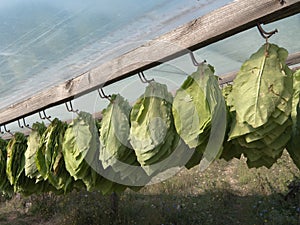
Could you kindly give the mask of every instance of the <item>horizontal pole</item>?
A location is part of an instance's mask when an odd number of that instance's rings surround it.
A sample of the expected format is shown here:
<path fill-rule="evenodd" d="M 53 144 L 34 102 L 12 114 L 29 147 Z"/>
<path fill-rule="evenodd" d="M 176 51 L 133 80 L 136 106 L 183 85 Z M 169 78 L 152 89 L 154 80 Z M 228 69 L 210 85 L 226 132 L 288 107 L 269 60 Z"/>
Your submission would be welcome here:
<path fill-rule="evenodd" d="M 294 53 L 289 55 L 287 59 L 286 64 L 292 68 L 293 70 L 297 70 L 300 69 L 300 66 L 293 66 L 300 63 L 300 52 L 296 53 Z M 220 81 L 219 79 L 219 84 L 222 86 L 224 84 L 232 82 L 236 76 L 238 72 L 239 71 L 233 71 L 235 72 L 226 73 L 228 74 L 219 75 Z M 102 112 L 97 112 L 93 114 L 93 118 L 97 119 L 101 119 L 102 117 Z M 18 132 L 20 132 L 27 136 L 30 134 L 31 130 L 25 129 L 22 130 Z M 2 136 L 3 139 L 7 140 L 11 139 L 12 135 L 7 133 Z M 72 122 L 72 120 L 68 120 L 65 122 L 70 123 Z"/>
<path fill-rule="evenodd" d="M 191 50 L 195 50 L 233 35 L 240 32 L 256 26 L 257 22 L 266 23 L 296 14 L 300 12 L 300 0 L 288 0 L 282 5 L 279 0 L 239 0 L 218 9 L 210 13 L 192 21 L 143 45 L 108 62 L 102 64 L 74 78 L 33 95 L 26 99 L 13 104 L 0 110 L 0 126 L 24 117 L 31 115 L 40 111 L 71 100 L 75 97 L 83 95 L 99 88 L 133 75 L 140 71 L 148 69 L 187 53 Z"/>
<path fill-rule="evenodd" d="M 220 85 L 228 83 L 233 81 L 236 76 L 238 73 L 238 71 L 233 71 L 235 72 L 232 72 L 219 76 L 220 78 L 219 83 Z M 288 66 L 292 66 L 298 64 L 300 64 L 300 52 L 298 52 L 289 55 L 286 61 L 286 63 Z M 299 67 L 295 67 L 292 69 L 296 70 L 300 68 Z"/>

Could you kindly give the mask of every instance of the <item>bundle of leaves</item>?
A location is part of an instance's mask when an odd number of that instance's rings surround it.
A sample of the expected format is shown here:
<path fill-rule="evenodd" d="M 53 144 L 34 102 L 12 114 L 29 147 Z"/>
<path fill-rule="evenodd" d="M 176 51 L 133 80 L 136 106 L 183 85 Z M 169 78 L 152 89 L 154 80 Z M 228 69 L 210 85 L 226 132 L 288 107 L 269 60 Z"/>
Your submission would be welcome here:
<path fill-rule="evenodd" d="M 31 179 L 25 175 L 25 152 L 27 148 L 27 139 L 24 134 L 17 132 L 9 142 L 7 146 L 7 159 L 6 174 L 8 179 L 10 183 L 13 187 L 13 192 L 20 193 L 24 195 L 29 195 L 35 193 L 41 193 L 50 190 L 49 184 L 43 182 L 39 183 L 36 183 L 36 179 Z"/>
<path fill-rule="evenodd" d="M 119 180 L 123 183 L 131 185 L 137 185 L 143 183 L 145 183 L 143 179 L 147 176 L 137 160 L 137 157 L 129 141 L 130 127 L 130 118 L 131 107 L 128 102 L 121 95 L 117 94 L 111 96 L 111 101 L 107 108 L 102 111 L 102 116 L 100 132 L 100 151 L 99 158 L 102 163 L 104 169 L 108 169 L 109 166 L 114 171 L 111 171 L 111 175 L 113 179 Z"/>
<path fill-rule="evenodd" d="M 34 190 L 36 190 L 36 193 L 39 193 L 51 191 L 56 192 L 56 189 L 47 181 L 49 180 L 44 180 L 40 173 L 39 172 L 36 165 L 36 154 L 39 147 L 41 137 L 46 130 L 46 127 L 44 123 L 41 123 L 37 122 L 32 125 L 32 129 L 30 134 L 27 139 L 27 148 L 25 152 L 25 175 L 29 178 L 35 181 L 35 186 Z M 33 192 L 29 194 L 33 194 L 35 192 Z"/>
<path fill-rule="evenodd" d="M 10 194 L 13 192 L 13 188 L 7 177 L 6 172 L 7 157 L 7 153 L 6 149 L 8 142 L 0 138 L 0 178 L 0 191 L 4 193 Z"/>
<path fill-rule="evenodd" d="M 43 179 L 38 170 L 36 166 L 36 160 L 35 162 L 36 153 L 38 149 L 41 137 L 46 130 L 46 127 L 44 123 L 41 123 L 37 122 L 32 125 L 32 130 L 27 140 L 27 148 L 25 152 L 25 175 L 29 177 L 30 178 L 36 178 L 37 180 L 38 181 Z"/>
<path fill-rule="evenodd" d="M 66 169 L 65 162 L 62 151 L 63 138 L 67 127 L 67 124 L 55 118 L 48 127 L 41 137 L 40 142 L 38 149 L 36 153 L 36 166 L 39 172 L 45 181 L 48 180 L 57 190 L 65 192 L 72 190 L 74 183 L 74 179 Z"/>
<path fill-rule="evenodd" d="M 203 63 L 198 66 L 197 71 L 190 75 L 185 81 L 176 93 L 173 104 L 173 112 L 176 130 L 185 143 L 194 151 L 192 156 L 185 166 L 191 168 L 200 163 L 200 167 L 204 169 L 215 159 L 218 157 L 221 151 L 226 129 L 227 116 L 225 100 L 219 87 L 217 78 L 214 74 L 214 69 L 210 64 Z"/>
<path fill-rule="evenodd" d="M 10 183 L 10 184 L 14 186 L 14 191 L 16 191 L 18 181 L 24 169 L 25 160 L 24 155 L 25 151 L 27 147 L 27 140 L 23 133 L 15 133 L 13 137 L 9 142 L 6 149 L 7 149 L 7 164 L 6 171 L 7 177 Z"/>
<path fill-rule="evenodd" d="M 95 121 L 90 113 L 84 112 L 80 112 L 77 117 L 69 124 L 66 130 L 62 146 L 62 150 L 65 162 L 66 168 L 72 177 L 76 180 L 82 180 L 86 187 L 88 191 L 95 189 L 97 182 L 101 182 L 102 178 L 90 165 L 91 159 L 92 161 L 96 157 L 99 146 L 98 136 L 98 132 Z"/>
<path fill-rule="evenodd" d="M 292 132 L 291 138 L 288 144 L 287 149 L 288 152 L 296 166 L 300 169 L 300 138 L 299 140 L 300 134 L 300 106 L 299 102 L 300 98 L 300 69 L 293 74 L 293 89 L 294 91 L 292 103 L 292 110 L 291 115 L 293 123 Z"/>
<path fill-rule="evenodd" d="M 176 149 L 179 142 L 179 138 L 174 125 L 174 121 L 172 113 L 172 108 L 173 96 L 167 91 L 167 86 L 153 81 L 146 88 L 145 92 L 137 101 L 133 107 L 130 116 L 131 123 L 129 140 L 135 152 L 137 159 L 148 175 L 153 175 L 173 166 L 170 159 L 176 160 L 171 155 Z"/>
<path fill-rule="evenodd" d="M 99 190 L 104 194 L 108 194 L 116 191 L 116 185 L 111 181 L 101 176 L 102 172 L 102 168 L 99 159 L 99 135 L 97 126 L 96 122 L 90 113 L 84 112 L 80 112 L 77 117 L 69 124 L 66 130 L 62 146 L 62 150 L 65 162 L 66 168 L 75 181 L 82 181 L 88 191 L 92 191 Z"/>
<path fill-rule="evenodd" d="M 273 164 L 281 155 L 291 136 L 291 126 L 292 124 L 291 117 L 293 88 L 292 73 L 285 63 L 288 53 L 285 49 L 278 47 L 277 45 L 266 43 L 243 64 L 233 84 L 231 93 L 228 95 L 227 102 L 233 115 L 233 118 L 229 138 L 237 147 L 239 151 L 247 157 L 247 163 L 249 167 L 259 167 L 263 166 L 270 168 Z"/>
<path fill-rule="evenodd" d="M 226 134 L 224 139 L 222 152 L 220 156 L 220 158 L 224 159 L 227 161 L 229 161 L 233 159 L 233 158 L 237 158 L 240 159 L 242 153 L 241 152 L 238 145 L 235 145 L 232 140 L 228 140 L 229 136 L 228 135 L 231 128 L 231 124 L 234 119 L 234 114 L 230 112 L 230 107 L 228 106 L 227 99 L 232 90 L 232 84 L 227 84 L 224 88 L 223 86 L 222 93 L 223 95 L 226 103 L 227 113 L 227 125 Z"/>

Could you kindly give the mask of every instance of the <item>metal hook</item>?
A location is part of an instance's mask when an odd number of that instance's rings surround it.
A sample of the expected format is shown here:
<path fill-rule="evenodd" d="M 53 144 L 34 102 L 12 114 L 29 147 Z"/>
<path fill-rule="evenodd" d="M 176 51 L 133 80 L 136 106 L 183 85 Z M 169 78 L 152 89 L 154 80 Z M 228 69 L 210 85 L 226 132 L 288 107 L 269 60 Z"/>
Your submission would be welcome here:
<path fill-rule="evenodd" d="M 97 88 L 100 98 L 107 99 L 110 101 L 111 101 L 111 95 L 106 95 L 103 90 L 102 88 L 98 89 Z"/>
<path fill-rule="evenodd" d="M 25 127 L 21 125 L 19 119 L 16 121 L 18 121 L 18 125 L 20 128 L 24 128 Z"/>
<path fill-rule="evenodd" d="M 204 62 L 199 63 L 196 59 L 192 51 L 189 51 L 189 52 L 193 65 L 197 67 L 204 63 L 206 63 L 206 60 L 202 61 Z"/>
<path fill-rule="evenodd" d="M 51 116 L 47 116 L 45 112 L 45 110 L 43 110 L 44 117 L 43 118 L 40 111 L 39 114 L 39 115 L 42 120 L 47 119 L 50 123 L 53 121 L 50 120 Z"/>
<path fill-rule="evenodd" d="M 47 118 L 43 117 L 42 118 L 41 112 L 39 112 L 39 117 L 43 120 Z"/>
<path fill-rule="evenodd" d="M 154 79 L 153 78 L 149 80 L 146 78 L 143 72 L 139 72 L 138 75 L 142 83 L 150 83 L 154 81 Z"/>
<path fill-rule="evenodd" d="M 70 107 L 68 106 L 67 101 L 65 104 L 68 112 L 72 112 L 78 114 L 79 110 L 78 109 L 76 110 L 73 109 L 73 106 L 71 101 L 69 101 Z"/>
<path fill-rule="evenodd" d="M 30 124 L 27 124 L 24 117 L 22 118 L 24 126 L 29 129 L 32 130 L 34 130 L 28 125 Z"/>
<path fill-rule="evenodd" d="M 266 41 L 267 43 L 268 41 L 268 39 L 276 33 L 279 31 L 276 29 L 272 31 L 268 32 L 263 29 L 260 23 L 257 23 L 257 27 L 259 31 L 259 32 L 261 35 Z"/>
<path fill-rule="evenodd" d="M 6 125 L 3 125 L 4 129 L 4 131 L 12 136 L 14 136 L 14 134 L 9 130 L 7 130 Z M 4 134 L 4 132 L 1 133 Z"/>
<path fill-rule="evenodd" d="M 33 130 L 29 125 L 30 124 L 26 124 L 25 119 L 24 117 L 22 118 L 24 126 L 22 124 L 21 126 L 20 122 L 18 118 L 18 126 L 23 129 L 25 125 L 26 128 Z"/>
<path fill-rule="evenodd" d="M 193 65 L 197 67 L 200 65 L 199 61 L 198 63 L 192 51 L 189 52 Z"/>

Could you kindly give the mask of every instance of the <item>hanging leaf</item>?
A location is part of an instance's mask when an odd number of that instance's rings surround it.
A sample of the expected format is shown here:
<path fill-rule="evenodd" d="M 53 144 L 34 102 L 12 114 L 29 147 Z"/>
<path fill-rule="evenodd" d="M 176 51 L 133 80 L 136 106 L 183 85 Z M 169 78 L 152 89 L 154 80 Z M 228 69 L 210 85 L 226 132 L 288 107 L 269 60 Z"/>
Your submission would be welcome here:
<path fill-rule="evenodd" d="M 48 127 L 41 138 L 39 147 L 37 151 L 36 158 L 36 165 L 39 172 L 45 180 L 47 180 L 58 190 L 62 190 L 66 192 L 71 190 L 74 181 L 72 177 L 67 171 L 65 167 L 65 162 L 63 157 L 62 148 L 63 139 L 67 125 L 66 123 L 62 122 L 55 118 Z"/>
<path fill-rule="evenodd" d="M 39 181 L 41 179 L 41 175 L 40 175 L 36 166 L 35 157 L 36 157 L 36 153 L 38 149 L 41 137 L 45 131 L 46 127 L 44 123 L 37 123 L 39 122 L 32 124 L 32 130 L 28 138 L 27 144 L 28 146 L 25 152 L 25 175 L 31 178 L 35 178 Z"/>
<path fill-rule="evenodd" d="M 288 144 L 287 149 L 288 152 L 296 166 L 300 169 L 300 137 L 300 106 L 299 102 L 300 96 L 300 70 L 297 70 L 293 75 L 293 87 L 294 91 L 292 103 L 292 110 L 291 115 L 293 123 L 292 132 L 292 136 Z"/>
<path fill-rule="evenodd" d="M 7 194 L 11 194 L 13 191 L 13 187 L 9 181 L 6 174 L 7 155 L 7 153 L 6 148 L 8 144 L 8 142 L 0 138 L 0 192 Z"/>
<path fill-rule="evenodd" d="M 9 142 L 7 146 L 7 164 L 6 171 L 7 177 L 11 185 L 16 186 L 17 182 L 23 171 L 24 170 L 25 162 L 24 154 L 27 147 L 27 140 L 23 133 L 15 133 L 14 136 Z"/>
<path fill-rule="evenodd" d="M 205 170 L 210 164 L 212 162 L 220 156 L 224 139 L 226 133 L 227 121 L 227 110 L 225 100 L 219 87 L 218 82 L 216 78 L 211 72 L 211 74 L 207 73 L 209 74 L 206 84 L 205 82 L 204 90 L 206 94 L 206 98 L 208 102 L 212 116 L 211 121 L 211 129 L 210 134 L 206 148 L 204 152 L 203 157 L 200 163 L 200 170 Z"/>
<path fill-rule="evenodd" d="M 235 158 L 240 159 L 242 153 L 238 146 L 233 143 L 233 141 L 229 140 L 229 131 L 231 130 L 231 126 L 235 124 L 232 123 L 236 123 L 235 117 L 235 113 L 230 110 L 234 111 L 233 106 L 232 107 L 233 100 L 228 98 L 232 97 L 228 94 L 230 94 L 232 90 L 232 84 L 228 84 L 222 89 L 222 93 L 224 97 L 227 107 L 227 128 L 226 135 L 224 139 L 223 147 L 222 152 L 220 158 L 227 160 L 225 161 L 229 161 Z M 231 104 L 227 103 L 231 101 Z"/>
<path fill-rule="evenodd" d="M 244 154 L 247 158 L 247 163 L 249 167 L 258 167 L 263 166 L 270 168 L 277 160 L 281 155 L 291 135 L 291 119 L 293 83 L 290 69 L 286 66 L 285 61 L 287 57 L 287 51 L 273 44 L 266 44 L 260 48 L 258 52 L 252 55 L 242 66 L 234 82 L 232 90 L 228 95 L 227 99 L 230 110 L 234 116 L 232 120 L 231 128 L 229 133 L 228 140 L 232 141 L 238 151 Z"/>
<path fill-rule="evenodd" d="M 174 98 L 173 107 L 172 109 L 173 111 L 175 127 L 179 135 L 190 148 L 194 148 L 198 146 L 203 143 L 207 139 L 203 139 L 203 135 L 205 131 L 205 128 L 209 127 L 211 122 L 211 113 L 209 107 L 203 88 L 203 82 L 202 82 L 204 74 L 203 67 L 203 63 L 198 67 L 197 71 L 187 78 L 180 88 L 178 89 Z M 209 74 L 214 73 L 208 69 L 206 70 Z"/>
<path fill-rule="evenodd" d="M 130 127 L 130 123 L 129 119 L 131 110 L 131 107 L 128 102 L 122 96 L 118 94 L 119 95 L 111 95 L 111 102 L 108 106 L 102 113 L 102 117 L 100 133 L 100 151 L 99 158 L 105 170 L 107 168 L 110 166 L 115 172 L 119 174 L 121 180 L 129 179 L 128 184 L 133 184 L 138 183 L 138 181 L 141 177 L 145 176 L 144 172 L 141 168 L 134 151 L 129 141 Z"/>
<path fill-rule="evenodd" d="M 201 63 L 196 72 L 189 76 L 178 91 L 176 93 L 173 105 L 173 111 L 176 129 L 179 135 L 190 148 L 196 148 L 192 158 L 187 162 L 186 167 L 190 168 L 200 163 L 200 169 L 203 170 L 207 168 L 209 164 L 219 156 L 226 131 L 227 110 L 224 98 L 218 84 L 218 80 L 214 74 L 214 68 L 206 63 Z"/>
<path fill-rule="evenodd" d="M 173 96 L 167 91 L 167 86 L 156 82 L 151 82 L 146 88 L 145 92 L 138 100 L 133 107 L 130 116 L 131 125 L 129 138 L 137 156 L 137 159 L 149 175 L 157 173 L 159 168 L 161 172 L 169 166 L 163 161 L 166 159 L 174 152 L 179 142 L 179 138 L 177 134 L 173 123 L 172 106 Z M 162 162 L 162 164 L 158 167 L 153 165 Z"/>
<path fill-rule="evenodd" d="M 129 119 L 131 108 L 129 104 L 122 96 L 118 95 L 112 95 L 111 99 L 111 103 L 108 105 L 107 109 L 103 110 L 102 115 L 101 127 L 100 132 L 100 158 L 105 168 L 114 164 L 118 161 L 125 162 L 129 159 L 129 164 L 133 163 L 137 165 L 137 162 L 135 154 L 129 142 L 130 123 Z M 117 167 L 115 171 L 120 171 Z"/>
<path fill-rule="evenodd" d="M 102 180 L 102 176 L 95 171 L 91 166 L 90 160 L 98 157 L 98 153 L 99 145 L 98 137 L 99 138 L 98 130 L 95 121 L 90 113 L 80 112 L 77 118 L 74 119 L 68 126 L 64 135 L 64 139 L 62 145 L 62 150 L 65 162 L 66 169 L 75 180 L 82 180 L 86 187 L 90 191 L 96 189 L 97 183 Z"/>
<path fill-rule="evenodd" d="M 259 127 L 266 123 L 273 112 L 282 99 L 282 95 L 284 91 L 285 76 L 282 75 L 285 63 L 288 53 L 285 49 L 280 48 L 276 45 L 268 43 L 264 45 L 243 64 L 236 78 L 235 77 L 233 88 L 231 94 L 234 101 L 234 106 L 236 113 L 236 118 L 239 123 L 246 123 L 255 128 Z"/>

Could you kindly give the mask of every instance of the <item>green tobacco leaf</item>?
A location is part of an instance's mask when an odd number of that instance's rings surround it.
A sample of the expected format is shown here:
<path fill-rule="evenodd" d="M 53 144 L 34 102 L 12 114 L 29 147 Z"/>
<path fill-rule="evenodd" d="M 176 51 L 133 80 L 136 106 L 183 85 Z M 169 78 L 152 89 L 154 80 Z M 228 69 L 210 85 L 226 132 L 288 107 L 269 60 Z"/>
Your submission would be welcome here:
<path fill-rule="evenodd" d="M 175 126 L 177 131 L 180 136 L 184 141 L 190 148 L 195 148 L 203 142 L 202 135 L 207 126 L 210 126 L 211 118 L 211 114 L 209 106 L 203 88 L 205 81 L 203 81 L 204 72 L 213 73 L 205 64 L 206 69 L 202 68 L 205 66 L 201 64 L 196 72 L 187 78 L 180 88 L 178 89 L 174 98 L 172 110 L 173 112 Z"/>
<path fill-rule="evenodd" d="M 206 148 L 204 152 L 203 157 L 200 163 L 200 170 L 204 170 L 220 155 L 226 132 L 227 122 L 227 110 L 225 100 L 219 87 L 217 78 L 213 75 L 214 71 L 210 65 L 203 64 L 203 81 L 205 81 L 202 86 L 212 115 L 211 122 L 211 129 L 210 134 Z M 204 78 L 207 77 L 207 80 Z"/>
<path fill-rule="evenodd" d="M 0 138 L 0 191 L 10 194 L 13 192 L 13 188 L 9 181 L 7 177 L 6 171 L 7 159 L 7 153 L 6 148 L 8 144 L 8 142 L 7 141 Z"/>
<path fill-rule="evenodd" d="M 293 85 L 291 71 L 285 63 L 287 56 L 287 51 L 273 44 L 265 44 L 244 63 L 238 75 L 234 81 L 232 90 L 227 97 L 228 104 L 233 115 L 231 127 L 228 139 L 233 141 L 235 145 L 240 146 L 241 151 L 247 158 L 247 163 L 249 167 L 256 167 L 265 166 L 268 168 L 280 157 L 291 135 L 291 120 Z"/>
<path fill-rule="evenodd" d="M 203 170 L 207 168 L 220 154 L 226 131 L 227 119 L 227 109 L 221 89 L 219 87 L 217 78 L 214 74 L 214 68 L 206 63 L 202 63 L 192 75 L 188 77 L 181 87 L 176 93 L 173 104 L 173 111 L 175 126 L 179 135 L 190 148 L 196 148 L 195 152 L 191 160 L 186 165 L 187 168 L 191 168 L 200 162 L 200 169 Z M 226 96 L 232 90 L 228 89 Z M 201 159 L 203 153 L 203 159 Z"/>
<path fill-rule="evenodd" d="M 132 155 L 135 156 L 135 154 L 129 143 L 130 124 L 129 119 L 131 108 L 129 104 L 122 96 L 118 95 L 113 95 L 111 98 L 111 102 L 105 111 L 103 109 L 100 133 L 100 158 L 105 168 L 111 165 L 111 166 L 119 160 L 126 163 L 126 159 L 131 157 Z"/>
<path fill-rule="evenodd" d="M 254 128 L 259 127 L 266 123 L 278 104 L 282 99 L 282 94 L 284 90 L 285 75 L 283 75 L 285 65 L 285 61 L 287 57 L 287 51 L 273 44 L 265 44 L 243 64 L 237 76 L 234 81 L 232 92 L 230 94 L 234 100 L 234 105 L 237 120 L 241 123 L 246 122 Z"/>
<path fill-rule="evenodd" d="M 59 119 L 55 118 L 46 130 L 41 138 L 39 147 L 37 151 L 36 158 L 36 165 L 39 172 L 45 180 L 47 180 L 58 190 L 64 190 L 64 192 L 69 191 L 73 182 L 73 179 L 67 171 L 65 167 L 65 162 L 63 157 L 62 148 L 63 139 L 67 126 L 67 124 L 58 120 Z"/>
<path fill-rule="evenodd" d="M 299 129 L 297 122 L 298 122 L 297 118 L 298 114 L 297 111 L 299 106 L 300 92 L 300 69 L 293 74 L 293 91 L 294 89 L 292 104 L 292 110 L 291 115 L 293 123 L 293 129 L 294 133 L 297 129 Z"/>
<path fill-rule="evenodd" d="M 292 110 L 291 115 L 293 124 L 292 127 L 292 135 L 287 147 L 287 150 L 292 159 L 296 166 L 300 169 L 300 118 L 300 106 L 299 102 L 300 96 L 300 70 L 297 70 L 293 75 L 293 87 L 294 91 L 292 103 Z"/>
<path fill-rule="evenodd" d="M 65 162 L 66 169 L 75 180 L 82 180 L 88 190 L 92 190 L 95 188 L 97 180 L 102 178 L 96 173 L 90 165 L 90 161 L 89 159 L 98 157 L 99 141 L 98 129 L 95 121 L 91 114 L 84 112 L 80 112 L 77 117 L 69 124 L 64 136 L 64 138 L 62 146 L 62 150 Z"/>
<path fill-rule="evenodd" d="M 39 178 L 39 175 L 35 160 L 36 154 L 39 144 L 42 135 L 45 131 L 46 129 L 46 125 L 45 127 L 44 123 L 37 123 L 39 122 L 32 124 L 32 130 L 28 138 L 27 144 L 28 146 L 25 153 L 25 175 L 31 178 Z"/>
<path fill-rule="evenodd" d="M 267 157 L 265 156 L 263 157 L 262 157 L 254 161 L 247 160 L 247 164 L 249 168 L 258 168 L 264 166 L 267 168 L 271 168 L 271 166 L 277 161 L 271 157 Z"/>
<path fill-rule="evenodd" d="M 178 143 L 179 139 L 173 123 L 172 108 L 172 103 L 173 97 L 168 91 L 166 85 L 160 84 L 152 81 L 146 88 L 144 95 L 141 96 L 133 107 L 130 117 L 131 124 L 130 133 L 130 142 L 136 153 L 139 163 L 143 166 L 148 166 L 163 160 L 169 156 L 174 150 L 174 143 Z M 151 160 L 155 157 L 158 160 Z"/>
<path fill-rule="evenodd" d="M 38 193 L 50 191 L 54 190 L 52 186 L 47 182 L 40 182 L 36 183 L 36 178 L 31 179 L 25 175 L 25 152 L 27 149 L 27 140 L 23 133 L 16 133 L 12 139 L 7 147 L 8 152 L 7 157 L 7 167 L 6 173 L 8 177 L 13 188 L 14 192 L 23 194 L 24 195 L 29 195 L 34 193 Z M 11 187 L 5 187 L 10 191 L 12 190 Z"/>
<path fill-rule="evenodd" d="M 10 182 L 10 184 L 14 186 L 15 190 L 18 183 L 20 177 L 24 169 L 25 163 L 25 158 L 24 154 L 26 150 L 27 146 L 27 140 L 23 133 L 15 133 L 14 136 L 9 142 L 7 146 L 7 163 L 6 172 L 8 179 Z"/>
<path fill-rule="evenodd" d="M 225 159 L 227 161 L 229 161 L 233 159 L 234 158 L 240 159 L 242 152 L 240 146 L 233 143 L 233 141 L 225 141 L 223 145 L 223 149 L 220 158 Z"/>
<path fill-rule="evenodd" d="M 130 179 L 133 183 L 136 178 L 137 169 L 139 165 L 135 152 L 129 142 L 130 127 L 130 123 L 129 119 L 131 110 L 131 107 L 128 102 L 122 96 L 118 94 L 119 95 L 112 95 L 111 102 L 108 106 L 102 113 L 102 117 L 100 133 L 100 151 L 99 158 L 105 170 L 107 168 L 110 166 L 117 174 L 118 172 L 121 179 Z"/>

